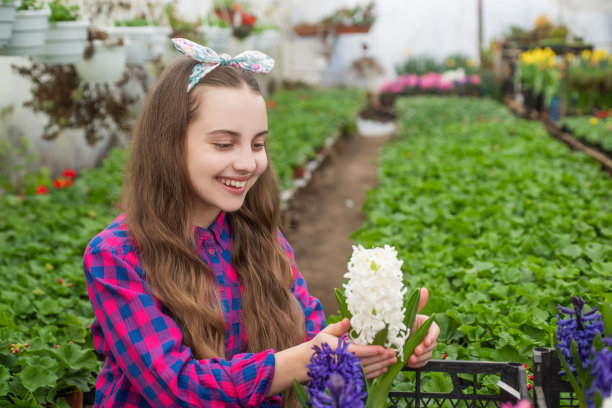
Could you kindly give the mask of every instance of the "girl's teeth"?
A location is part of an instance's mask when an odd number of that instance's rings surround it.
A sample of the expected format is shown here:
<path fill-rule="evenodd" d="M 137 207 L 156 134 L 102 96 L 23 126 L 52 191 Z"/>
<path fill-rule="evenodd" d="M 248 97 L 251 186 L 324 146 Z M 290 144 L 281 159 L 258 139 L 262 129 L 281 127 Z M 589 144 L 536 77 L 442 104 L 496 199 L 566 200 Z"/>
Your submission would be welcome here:
<path fill-rule="evenodd" d="M 224 184 L 228 186 L 239 188 L 241 188 L 245 186 L 246 185 L 246 181 L 241 181 L 231 180 L 221 179 L 220 181 Z"/>

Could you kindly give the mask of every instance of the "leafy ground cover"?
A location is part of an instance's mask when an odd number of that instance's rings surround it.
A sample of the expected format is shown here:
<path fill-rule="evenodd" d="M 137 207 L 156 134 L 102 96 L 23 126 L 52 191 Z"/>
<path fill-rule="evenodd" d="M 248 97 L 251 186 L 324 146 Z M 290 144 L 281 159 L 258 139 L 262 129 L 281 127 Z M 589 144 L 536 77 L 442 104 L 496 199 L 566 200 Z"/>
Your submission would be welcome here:
<path fill-rule="evenodd" d="M 577 138 L 585 141 L 595 146 L 608 153 L 608 155 L 612 155 L 612 117 L 606 112 L 600 112 L 598 116 L 587 117 L 589 116 L 570 117 L 566 118 L 561 121 L 561 125 L 567 129 Z"/>
<path fill-rule="evenodd" d="M 326 141 L 336 134 L 354 126 L 356 115 L 365 102 L 365 97 L 362 91 L 350 89 L 300 89 L 278 91 L 268 102 L 268 121 L 270 129 L 269 147 L 273 164 L 278 176 L 283 190 L 291 189 L 293 176 L 308 160 L 315 158 L 318 152 L 325 147 Z"/>
<path fill-rule="evenodd" d="M 436 312 L 442 331 L 435 357 L 451 359 L 513 361 L 531 365 L 532 349 L 538 346 L 553 346 L 557 304 L 568 304 L 572 295 L 582 295 L 590 305 L 599 304 L 612 285 L 612 180 L 598 170 L 598 165 L 584 154 L 570 152 L 564 145 L 548 137 L 541 124 L 515 118 L 500 104 L 487 100 L 416 97 L 400 100 L 400 133 L 398 139 L 383 148 L 379 173 L 380 186 L 369 192 L 364 208 L 368 220 L 353 235 L 356 243 L 369 247 L 389 244 L 398 249 L 408 287 L 427 286 L 430 290 L 430 300 L 424 312 Z M 431 391 L 449 387 L 450 379 L 438 378 Z M 485 380 L 485 387 L 494 388 L 494 382 Z"/>
<path fill-rule="evenodd" d="M 116 150 L 111 153 L 100 169 L 85 171 L 69 183 L 55 181 L 55 187 L 48 176 L 31 178 L 42 185 L 33 184 L 26 195 L 7 193 L 0 197 L 0 280 L 4 285 L 0 293 L 0 406 L 67 406 L 64 398 L 76 389 L 89 390 L 101 365 L 93 350 L 89 326 L 93 317 L 82 271 L 82 255 L 89 240 L 109 223 L 120 211 L 119 201 L 126 151 Z M 272 161 L 286 189 L 295 168 L 316 155 L 317 151 L 338 128 L 353 121 L 362 101 L 362 93 L 351 90 L 299 90 L 277 92 L 268 102 Z"/>

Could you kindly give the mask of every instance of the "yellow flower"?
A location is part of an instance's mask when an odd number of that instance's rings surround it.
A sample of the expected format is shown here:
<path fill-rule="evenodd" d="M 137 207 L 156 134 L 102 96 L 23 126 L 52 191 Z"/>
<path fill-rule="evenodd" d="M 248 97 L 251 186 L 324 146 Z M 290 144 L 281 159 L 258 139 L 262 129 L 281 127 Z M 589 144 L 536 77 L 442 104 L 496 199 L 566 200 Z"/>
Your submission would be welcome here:
<path fill-rule="evenodd" d="M 450 67 L 454 67 L 456 64 L 455 60 L 451 58 L 450 57 L 447 61 L 447 65 Z"/>
<path fill-rule="evenodd" d="M 581 58 L 585 60 L 586 60 L 590 59 L 591 55 L 592 54 L 590 50 L 586 49 L 588 50 L 583 50 L 581 54 Z"/>
<path fill-rule="evenodd" d="M 598 119 L 594 117 L 591 117 L 590 120 L 591 125 L 597 125 L 598 121 Z"/>
<path fill-rule="evenodd" d="M 471 59 L 467 59 L 466 62 L 466 66 L 469 67 L 473 67 L 475 64 L 473 60 Z"/>
<path fill-rule="evenodd" d="M 567 59 L 570 63 L 571 62 L 574 60 L 575 56 L 573 53 L 568 53 L 567 55 Z"/>

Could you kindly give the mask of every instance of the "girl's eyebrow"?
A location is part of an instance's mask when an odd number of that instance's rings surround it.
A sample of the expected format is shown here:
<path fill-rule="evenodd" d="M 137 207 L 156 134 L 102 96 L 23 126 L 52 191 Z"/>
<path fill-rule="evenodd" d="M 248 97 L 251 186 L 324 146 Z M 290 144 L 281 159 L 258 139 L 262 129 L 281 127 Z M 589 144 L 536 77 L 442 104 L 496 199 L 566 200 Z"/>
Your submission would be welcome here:
<path fill-rule="evenodd" d="M 229 135 L 233 138 L 238 138 L 242 135 L 238 132 L 226 129 L 217 129 L 207 133 L 207 135 L 212 135 L 210 136 L 219 135 Z M 254 138 L 260 137 L 268 134 L 270 132 L 266 129 L 255 134 Z"/>

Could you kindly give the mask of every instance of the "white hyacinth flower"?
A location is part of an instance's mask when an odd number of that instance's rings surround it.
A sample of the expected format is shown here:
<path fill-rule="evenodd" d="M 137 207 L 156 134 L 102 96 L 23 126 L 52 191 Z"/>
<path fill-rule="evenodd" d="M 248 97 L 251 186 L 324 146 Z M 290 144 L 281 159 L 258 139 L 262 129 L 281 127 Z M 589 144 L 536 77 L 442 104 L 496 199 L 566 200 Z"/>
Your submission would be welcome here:
<path fill-rule="evenodd" d="M 385 244 L 384 248 L 365 249 L 361 246 L 353 246 L 353 252 L 348 264 L 348 272 L 343 276 L 349 280 L 344 286 L 347 307 L 352 316 L 350 321 L 352 330 L 349 336 L 355 344 L 372 344 L 377 333 L 388 326 L 388 332 L 384 346 L 398 350 L 398 357 L 403 361 L 403 346 L 410 333 L 404 322 L 405 310 L 403 306 L 403 300 L 407 289 L 403 285 L 401 266 L 403 262 L 398 259 L 396 249 Z"/>

